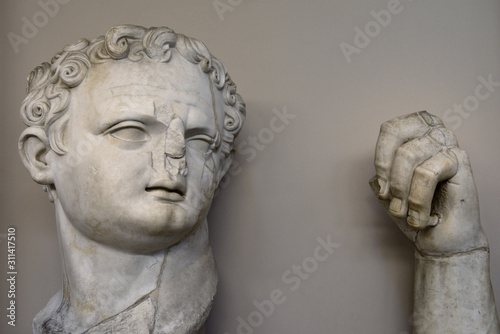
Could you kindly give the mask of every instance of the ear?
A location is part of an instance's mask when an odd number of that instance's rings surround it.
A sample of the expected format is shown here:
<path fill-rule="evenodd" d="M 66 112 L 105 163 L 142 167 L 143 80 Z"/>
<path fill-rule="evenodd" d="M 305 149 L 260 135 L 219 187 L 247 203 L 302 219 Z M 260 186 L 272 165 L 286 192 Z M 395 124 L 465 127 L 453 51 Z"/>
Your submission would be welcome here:
<path fill-rule="evenodd" d="M 20 155 L 24 165 L 30 173 L 34 181 L 43 185 L 49 185 L 53 184 L 53 179 L 52 172 L 47 163 L 46 158 L 47 153 L 50 151 L 48 138 L 44 130 L 40 128 L 31 127 L 24 130 L 20 137 L 18 145 Z"/>

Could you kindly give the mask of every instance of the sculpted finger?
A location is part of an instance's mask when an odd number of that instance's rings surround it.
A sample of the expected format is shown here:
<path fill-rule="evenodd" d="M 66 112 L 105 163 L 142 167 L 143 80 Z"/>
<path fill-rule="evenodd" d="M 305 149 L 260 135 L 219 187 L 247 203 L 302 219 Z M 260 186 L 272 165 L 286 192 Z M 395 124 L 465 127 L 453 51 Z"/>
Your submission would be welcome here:
<path fill-rule="evenodd" d="M 429 226 L 436 226 L 439 220 L 439 216 L 431 215 L 432 203 L 437 184 L 442 181 L 450 179 L 457 173 L 458 167 L 458 161 L 456 155 L 446 148 L 445 148 L 415 168 L 411 184 L 410 193 L 408 199 L 409 207 L 407 223 L 411 227 L 415 229 L 423 229 Z"/>
<path fill-rule="evenodd" d="M 382 124 L 376 147 L 375 156 L 375 166 L 380 190 L 378 195 L 380 199 L 388 199 L 390 196 L 390 183 L 391 171 L 396 151 L 402 144 L 414 138 L 422 136 L 432 127 L 439 126 L 443 126 L 442 120 L 430 114 L 425 111 L 421 111 L 393 119 Z"/>
<path fill-rule="evenodd" d="M 412 140 L 401 146 L 397 149 L 392 168 L 390 179 L 390 186 L 392 198 L 390 204 L 390 214 L 400 218 L 406 218 L 408 210 L 408 197 L 412 180 L 414 174 L 415 168 L 440 151 L 444 147 L 428 136 L 423 136 Z"/>
<path fill-rule="evenodd" d="M 412 228 L 408 226 L 406 217 L 402 218 L 398 218 L 391 215 L 392 219 L 401 230 L 408 238 L 414 242 L 416 242 L 417 232 Z M 375 175 L 369 182 L 373 192 L 377 195 L 379 192 L 379 185 L 377 181 L 377 177 Z M 379 198 L 379 202 L 387 213 L 389 213 L 389 205 L 390 201 Z"/>
<path fill-rule="evenodd" d="M 438 126 L 430 129 L 425 135 L 439 144 L 445 147 L 449 148 L 458 147 L 458 142 L 456 138 L 454 133 L 443 126 Z"/>

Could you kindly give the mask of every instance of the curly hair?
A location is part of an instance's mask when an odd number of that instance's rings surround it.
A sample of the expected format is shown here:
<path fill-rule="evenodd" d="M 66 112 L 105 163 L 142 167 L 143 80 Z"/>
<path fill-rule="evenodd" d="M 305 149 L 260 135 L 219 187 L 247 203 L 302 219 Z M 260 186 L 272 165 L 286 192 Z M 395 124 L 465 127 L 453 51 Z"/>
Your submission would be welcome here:
<path fill-rule="evenodd" d="M 128 59 L 133 62 L 139 62 L 144 56 L 161 63 L 167 63 L 172 55 L 172 48 L 176 49 L 181 56 L 190 62 L 199 66 L 201 70 L 209 76 L 214 86 L 221 92 L 224 102 L 225 119 L 222 134 L 221 151 L 227 159 L 234 151 L 234 140 L 242 128 L 246 113 L 244 101 L 236 91 L 236 86 L 230 77 L 224 65 L 211 54 L 203 43 L 195 39 L 177 33 L 166 27 L 155 27 L 147 28 L 131 25 L 120 25 L 112 28 L 104 35 L 93 40 L 81 39 L 76 44 L 67 45 L 48 62 L 43 63 L 35 68 L 28 77 L 27 90 L 27 96 L 22 103 L 21 116 L 25 124 L 30 127 L 38 127 L 45 131 L 51 149 L 61 156 L 67 152 L 63 142 L 63 134 L 69 119 L 68 109 L 70 104 L 70 91 L 82 83 L 92 65 L 114 60 Z"/>

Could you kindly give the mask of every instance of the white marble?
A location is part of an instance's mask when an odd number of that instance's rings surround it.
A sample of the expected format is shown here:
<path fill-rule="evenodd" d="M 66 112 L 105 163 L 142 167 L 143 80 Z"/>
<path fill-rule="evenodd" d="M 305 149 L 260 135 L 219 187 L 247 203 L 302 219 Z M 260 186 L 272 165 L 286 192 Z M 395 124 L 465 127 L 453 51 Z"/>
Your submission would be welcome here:
<path fill-rule="evenodd" d="M 233 140 L 240 130 L 245 116 L 245 106 L 223 65 L 211 55 L 203 44 L 165 28 L 145 28 L 133 26 L 119 26 L 111 29 L 105 36 L 92 41 L 84 40 L 66 47 L 49 63 L 43 63 L 30 74 L 27 95 L 22 107 L 23 118 L 28 127 L 21 135 L 19 145 L 21 158 L 34 180 L 44 186 L 55 206 L 63 266 L 63 288 L 36 317 L 33 324 L 34 333 L 158 333 L 193 334 L 199 331 L 208 316 L 216 290 L 217 275 L 208 237 L 207 216 L 215 190 L 231 163 Z"/>
<path fill-rule="evenodd" d="M 375 158 L 376 176 L 370 182 L 373 190 L 388 213 L 415 246 L 415 288 L 413 322 L 413 333 L 424 334 L 458 333 L 500 333 L 500 329 L 489 275 L 489 248 L 487 238 L 480 225 L 478 197 L 467 153 L 459 148 L 454 134 L 446 128 L 440 118 L 423 111 L 396 118 L 382 124 L 376 148 Z"/>

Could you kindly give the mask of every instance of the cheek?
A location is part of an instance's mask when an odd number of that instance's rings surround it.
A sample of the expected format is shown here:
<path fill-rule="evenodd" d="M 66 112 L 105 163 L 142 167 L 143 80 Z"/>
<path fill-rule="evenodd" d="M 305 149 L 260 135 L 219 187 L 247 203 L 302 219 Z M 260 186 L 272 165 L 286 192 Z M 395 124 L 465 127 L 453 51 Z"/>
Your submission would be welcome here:
<path fill-rule="evenodd" d="M 140 153 L 129 151 L 124 151 L 111 147 L 103 145 L 94 150 L 83 154 L 77 154 L 69 152 L 61 158 L 57 166 L 56 189 L 59 187 L 64 189 L 71 190 L 69 194 L 65 191 L 64 195 L 69 196 L 78 194 L 95 198 L 99 198 L 105 195 L 111 195 L 116 196 L 118 193 L 126 191 L 130 194 L 129 190 L 133 187 L 140 188 L 147 182 L 147 176 L 149 172 L 148 166 L 150 165 L 149 158 L 146 153 Z"/>
<path fill-rule="evenodd" d="M 94 165 L 99 165 L 103 173 L 111 177 L 123 175 L 127 177 L 136 176 L 142 176 L 151 169 L 150 155 L 145 152 L 137 153 L 139 152 L 126 152 L 115 149 L 105 152 L 100 158 L 93 162 Z M 128 182 L 133 182 L 133 179 L 128 179 Z"/>

